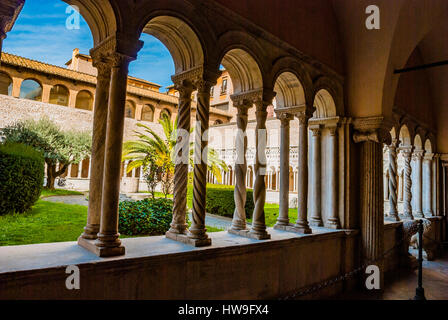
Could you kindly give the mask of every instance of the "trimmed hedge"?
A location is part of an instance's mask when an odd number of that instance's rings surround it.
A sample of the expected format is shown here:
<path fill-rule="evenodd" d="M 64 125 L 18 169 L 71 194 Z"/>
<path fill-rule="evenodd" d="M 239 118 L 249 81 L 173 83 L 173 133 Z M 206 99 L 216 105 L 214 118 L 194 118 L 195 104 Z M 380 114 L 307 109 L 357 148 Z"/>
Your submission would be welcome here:
<path fill-rule="evenodd" d="M 206 207 L 206 212 L 209 213 L 227 217 L 232 218 L 234 213 L 235 208 L 234 193 L 234 186 L 219 185 L 207 184 Z M 251 218 L 254 208 L 253 196 L 253 192 L 251 189 L 247 189 L 247 194 L 245 207 L 246 211 L 246 217 Z M 193 190 L 192 186 L 189 186 L 188 191 L 188 199 L 191 200 L 192 198 Z"/>
<path fill-rule="evenodd" d="M 123 201 L 119 203 L 119 233 L 126 235 L 162 235 L 169 230 L 172 219 L 173 201 L 169 199 L 159 198 L 154 199 L 149 198 L 139 201 Z"/>
<path fill-rule="evenodd" d="M 0 215 L 4 215 L 10 213 L 23 213 L 29 210 L 35 203 L 38 200 L 43 187 L 44 177 L 44 159 L 42 154 L 31 147 L 23 144 L 15 143 L 0 144 Z"/>

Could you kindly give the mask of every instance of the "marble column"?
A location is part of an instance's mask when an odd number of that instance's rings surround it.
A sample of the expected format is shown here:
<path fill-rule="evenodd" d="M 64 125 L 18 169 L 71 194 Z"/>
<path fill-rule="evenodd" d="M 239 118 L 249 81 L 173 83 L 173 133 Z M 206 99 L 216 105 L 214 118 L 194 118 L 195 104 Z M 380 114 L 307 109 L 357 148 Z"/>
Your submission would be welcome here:
<path fill-rule="evenodd" d="M 433 192 L 432 187 L 432 173 L 433 159 L 434 153 L 425 153 L 423 160 L 423 183 L 422 187 L 423 197 L 423 209 L 425 217 L 429 217 L 433 216 L 432 195 Z"/>
<path fill-rule="evenodd" d="M 256 118 L 257 122 L 255 131 L 256 137 L 256 151 L 254 167 L 255 180 L 253 188 L 254 206 L 255 204 L 252 220 L 252 226 L 248 236 L 258 239 L 269 239 L 270 237 L 266 230 L 264 206 L 266 198 L 266 187 L 265 180 L 267 159 L 266 158 L 267 130 L 266 132 L 267 108 L 271 104 L 275 94 L 269 94 L 264 92 L 261 99 L 259 99 L 255 102 L 256 108 Z"/>
<path fill-rule="evenodd" d="M 409 219 L 413 220 L 411 200 L 412 200 L 412 169 L 411 165 L 412 147 L 402 147 L 400 149 L 402 153 L 404 161 L 404 185 L 403 208 L 403 215 L 405 219 Z"/>
<path fill-rule="evenodd" d="M 424 216 L 422 208 L 422 161 L 424 153 L 424 151 L 422 150 L 415 150 L 413 156 L 413 157 L 415 161 L 415 181 L 414 181 L 416 185 L 414 190 L 415 192 L 415 205 L 416 207 L 414 212 L 413 215 L 415 217 L 423 218 Z"/>
<path fill-rule="evenodd" d="M 98 254 L 101 256 L 110 256 L 121 255 L 125 253 L 125 248 L 121 244 L 118 231 L 118 211 L 120 184 L 121 163 L 125 110 L 125 106 L 127 87 L 128 68 L 131 58 L 115 52 L 110 58 L 112 63 L 107 121 L 105 155 L 103 180 L 102 203 L 102 208 L 100 230 L 95 244 L 98 248 Z"/>
<path fill-rule="evenodd" d="M 309 226 L 307 217 L 308 203 L 308 121 L 312 116 L 311 110 L 305 110 L 297 113 L 296 116 L 299 121 L 299 134 L 298 157 L 298 185 L 297 189 L 298 195 L 298 218 L 294 227 L 297 232 L 308 234 L 312 232 Z"/>
<path fill-rule="evenodd" d="M 281 229 L 285 226 L 290 226 L 289 219 L 289 173 L 290 151 L 290 121 L 293 120 L 293 115 L 285 112 L 277 112 L 277 117 L 281 122 L 281 131 L 280 154 L 280 178 L 279 201 L 279 215 L 276 223 L 274 227 L 276 229 Z"/>
<path fill-rule="evenodd" d="M 176 89 L 179 93 L 178 112 L 177 126 L 178 130 L 176 149 L 176 154 L 174 178 L 173 205 L 173 215 L 170 229 L 165 236 L 172 239 L 171 235 L 183 234 L 187 234 L 186 214 L 187 204 L 188 169 L 189 165 L 189 142 L 191 122 L 191 104 L 194 87 L 191 81 L 187 80 L 178 81 L 174 75 L 173 80 Z M 182 131 L 182 135 L 178 133 Z"/>
<path fill-rule="evenodd" d="M 398 215 L 398 211 L 397 207 L 398 203 L 397 199 L 398 195 L 398 180 L 397 157 L 397 147 L 398 141 L 394 140 L 391 145 L 388 146 L 389 166 L 389 179 L 388 183 L 389 187 L 389 218 L 395 221 L 399 221 L 400 219 Z"/>
<path fill-rule="evenodd" d="M 329 174 L 327 197 L 328 216 L 326 226 L 330 228 L 336 229 L 340 229 L 340 224 L 338 214 L 338 189 L 339 191 L 338 182 L 338 173 L 339 171 L 338 166 L 339 162 L 338 143 L 338 125 L 328 127 L 329 132 L 328 145 L 327 149 L 330 160 L 327 163 L 328 166 L 327 171 Z"/>
<path fill-rule="evenodd" d="M 211 87 L 215 84 L 216 79 L 199 79 L 196 85 L 198 90 L 197 97 L 196 125 L 195 132 L 195 156 L 193 172 L 194 177 L 193 182 L 193 197 L 192 220 L 191 226 L 188 233 L 188 237 L 192 245 L 197 246 L 206 246 L 211 244 L 211 240 L 206 233 L 205 222 L 206 189 L 207 159 L 207 151 L 208 141 L 208 137 L 210 101 L 210 93 Z"/>
<path fill-rule="evenodd" d="M 311 144 L 312 144 L 311 163 L 311 180 L 310 187 L 311 185 L 310 200 L 311 198 L 310 212 L 311 216 L 310 221 L 310 225 L 319 227 L 323 226 L 321 206 L 321 192 L 322 194 L 321 185 L 321 125 L 309 126 L 312 133 Z"/>
<path fill-rule="evenodd" d="M 236 147 L 235 176 L 235 186 L 234 193 L 235 209 L 230 230 L 235 231 L 246 230 L 246 213 L 245 208 L 247 193 L 246 187 L 247 185 L 247 161 L 246 157 L 247 147 L 247 136 L 246 132 L 248 121 L 248 110 L 252 105 L 252 101 L 246 100 L 239 101 L 235 99 L 234 104 L 238 111 L 237 114 L 237 129 L 238 129 L 235 143 Z"/>
<path fill-rule="evenodd" d="M 378 129 L 370 131 L 359 131 L 354 134 L 353 138 L 355 142 L 360 144 L 360 155 L 361 159 L 360 168 L 360 185 L 361 237 L 362 258 L 365 263 L 374 264 L 378 266 L 381 272 L 380 277 L 381 285 L 383 282 L 383 260 L 382 255 L 384 251 L 384 211 L 383 182 L 383 143 L 390 144 L 390 134 L 385 130 Z"/>

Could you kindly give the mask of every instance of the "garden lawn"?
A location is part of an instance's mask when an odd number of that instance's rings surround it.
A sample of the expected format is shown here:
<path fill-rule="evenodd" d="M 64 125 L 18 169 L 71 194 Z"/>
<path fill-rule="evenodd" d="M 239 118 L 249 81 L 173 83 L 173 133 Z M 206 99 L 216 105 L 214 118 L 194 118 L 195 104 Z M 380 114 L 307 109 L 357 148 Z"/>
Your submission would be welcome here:
<path fill-rule="evenodd" d="M 81 192 L 69 190 L 59 189 L 49 190 L 51 189 L 46 189 L 44 188 L 41 193 L 40 198 L 43 198 L 51 196 L 55 196 L 74 195 L 83 195 L 83 193 Z"/>
<path fill-rule="evenodd" d="M 38 200 L 30 212 L 22 214 L 12 214 L 0 216 L 0 246 L 57 242 L 76 241 L 82 232 L 87 220 L 87 207 L 79 205 L 72 205 L 60 203 L 55 203 L 42 200 Z M 208 232 L 217 232 L 223 230 L 216 228 L 207 226 Z M 128 238 L 137 236 L 131 236 L 121 235 L 120 238 Z"/>

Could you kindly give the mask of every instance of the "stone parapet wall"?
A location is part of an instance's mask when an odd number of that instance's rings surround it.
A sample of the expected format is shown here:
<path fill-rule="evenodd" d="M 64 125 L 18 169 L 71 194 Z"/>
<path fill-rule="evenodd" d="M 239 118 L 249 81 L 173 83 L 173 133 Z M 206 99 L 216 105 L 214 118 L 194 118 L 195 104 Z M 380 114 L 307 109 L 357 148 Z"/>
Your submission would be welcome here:
<path fill-rule="evenodd" d="M 62 128 L 68 130 L 74 130 L 87 131 L 91 132 L 92 128 L 93 115 L 93 111 L 84 110 L 62 106 L 52 104 L 0 95 L 0 129 L 21 120 L 30 119 L 38 119 L 46 117 L 53 121 Z M 125 141 L 133 139 L 134 130 L 139 129 L 136 124 L 141 122 L 153 129 L 159 135 L 164 136 L 162 126 L 157 123 L 142 121 L 126 118 L 125 120 L 124 139 Z"/>

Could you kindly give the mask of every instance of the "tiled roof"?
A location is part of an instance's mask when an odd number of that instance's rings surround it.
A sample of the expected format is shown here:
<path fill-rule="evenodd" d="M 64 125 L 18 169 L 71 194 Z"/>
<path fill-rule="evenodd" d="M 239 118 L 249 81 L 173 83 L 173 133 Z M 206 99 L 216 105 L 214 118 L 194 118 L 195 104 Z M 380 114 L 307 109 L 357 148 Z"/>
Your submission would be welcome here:
<path fill-rule="evenodd" d="M 84 82 L 96 85 L 96 77 L 92 75 L 77 71 L 57 66 L 34 60 L 11 54 L 2 51 L 1 59 L 2 63 L 14 66 L 26 68 L 44 73 Z M 127 88 L 128 93 L 143 97 L 146 97 L 151 99 L 158 100 L 176 105 L 178 104 L 178 97 L 155 91 L 145 89 L 130 85 Z M 225 116 L 232 117 L 231 113 L 211 107 L 211 113 Z M 191 108 L 196 109 L 196 103 L 194 101 Z"/>
<path fill-rule="evenodd" d="M 96 85 L 96 77 L 92 75 L 69 69 L 53 65 L 19 56 L 3 52 L 1 58 L 2 63 L 20 67 L 26 68 L 44 73 L 63 77 Z M 177 105 L 178 103 L 178 98 L 170 95 L 129 85 L 128 86 L 128 93 L 157 100 L 158 100 Z"/>

